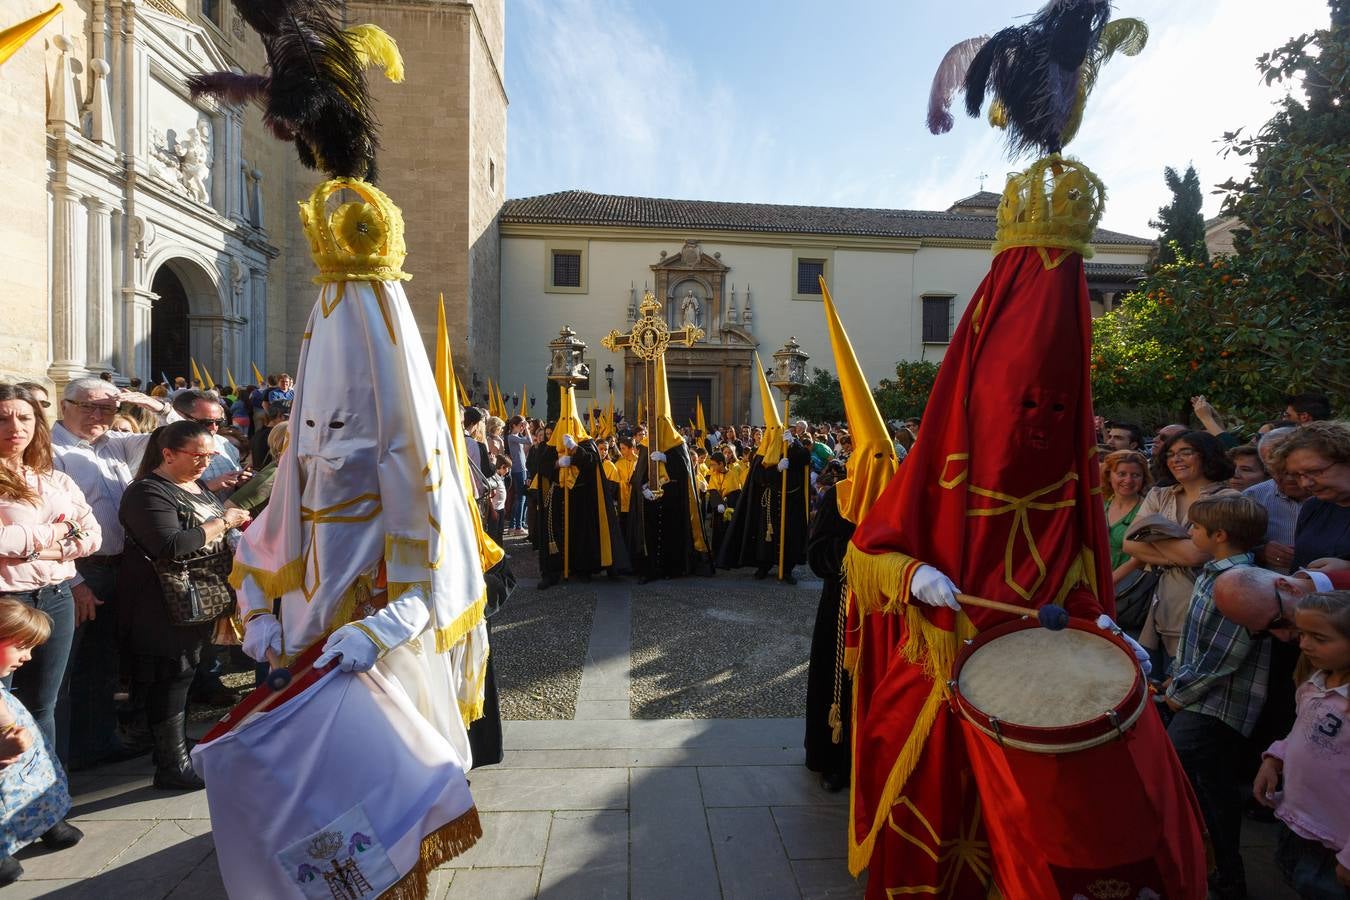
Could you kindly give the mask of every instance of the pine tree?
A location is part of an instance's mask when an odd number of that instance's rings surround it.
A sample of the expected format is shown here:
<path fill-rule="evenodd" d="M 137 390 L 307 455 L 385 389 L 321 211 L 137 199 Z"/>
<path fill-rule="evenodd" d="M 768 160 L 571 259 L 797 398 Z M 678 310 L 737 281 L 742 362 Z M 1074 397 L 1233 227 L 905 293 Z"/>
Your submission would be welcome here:
<path fill-rule="evenodd" d="M 1156 264 L 1160 266 L 1175 263 L 1180 256 L 1200 262 L 1208 261 L 1208 253 L 1205 243 L 1205 228 L 1202 210 L 1203 199 L 1198 175 L 1192 164 L 1188 166 L 1182 177 L 1170 166 L 1164 169 L 1165 181 L 1173 196 L 1171 203 L 1159 209 L 1157 219 L 1149 221 L 1151 226 L 1160 230 L 1160 246 Z"/>

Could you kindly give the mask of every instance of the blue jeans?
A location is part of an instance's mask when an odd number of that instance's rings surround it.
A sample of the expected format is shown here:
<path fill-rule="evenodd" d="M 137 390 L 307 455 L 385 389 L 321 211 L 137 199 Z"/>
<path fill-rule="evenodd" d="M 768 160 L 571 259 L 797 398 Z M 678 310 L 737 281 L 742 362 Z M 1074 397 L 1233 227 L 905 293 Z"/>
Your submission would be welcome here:
<path fill-rule="evenodd" d="M 1243 767 L 1249 753 L 1246 740 L 1241 733 L 1214 717 L 1184 709 L 1175 713 L 1167 730 L 1182 766 L 1195 792 L 1214 847 L 1216 871 L 1210 882 L 1220 898 L 1245 896 L 1245 874 L 1240 848 L 1242 811 L 1246 787 L 1242 782 Z"/>
<path fill-rule="evenodd" d="M 527 495 L 525 478 L 524 473 L 517 473 L 513 471 L 511 476 L 514 493 L 512 502 L 509 528 L 520 529 L 525 528 Z"/>
<path fill-rule="evenodd" d="M 32 715 L 51 755 L 56 756 L 58 748 L 58 732 L 63 740 L 69 727 L 66 717 L 61 715 L 58 729 L 58 702 L 68 691 L 67 671 L 75 626 L 75 609 L 69 581 L 32 591 L 7 594 L 7 598 L 16 600 L 47 614 L 51 620 L 51 634 L 46 642 L 32 649 L 32 658 L 4 681 Z"/>
<path fill-rule="evenodd" d="M 1339 883 L 1336 876 L 1336 852 L 1315 841 L 1303 838 L 1281 823 L 1276 852 L 1276 862 L 1287 884 L 1304 900 L 1347 900 L 1350 896 L 1350 889 Z"/>

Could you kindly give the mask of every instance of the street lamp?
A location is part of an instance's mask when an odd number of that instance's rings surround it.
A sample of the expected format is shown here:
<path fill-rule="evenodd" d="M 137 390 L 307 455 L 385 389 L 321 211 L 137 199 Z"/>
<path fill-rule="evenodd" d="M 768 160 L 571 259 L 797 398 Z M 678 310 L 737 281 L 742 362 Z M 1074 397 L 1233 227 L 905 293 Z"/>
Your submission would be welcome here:
<path fill-rule="evenodd" d="M 611 364 L 607 364 L 604 370 L 608 388 L 611 393 L 613 392 L 614 378 L 615 369 Z"/>

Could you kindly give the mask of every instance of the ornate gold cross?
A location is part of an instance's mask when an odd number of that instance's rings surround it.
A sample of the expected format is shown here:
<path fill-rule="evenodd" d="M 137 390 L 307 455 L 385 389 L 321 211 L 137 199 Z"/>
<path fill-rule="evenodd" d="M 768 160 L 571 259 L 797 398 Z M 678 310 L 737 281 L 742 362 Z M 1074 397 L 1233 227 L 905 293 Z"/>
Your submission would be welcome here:
<path fill-rule="evenodd" d="M 647 421 L 640 423 L 647 428 L 650 453 L 657 431 L 652 420 L 656 406 L 655 393 L 660 387 L 654 383 L 653 369 L 657 360 L 663 356 L 671 343 L 675 342 L 690 347 L 705 336 L 704 330 L 693 325 L 672 332 L 661 315 L 662 305 L 651 291 L 646 291 L 639 308 L 641 315 L 627 334 L 614 329 L 601 340 L 601 345 L 612 352 L 631 350 L 644 364 L 644 405 Z M 660 494 L 660 485 L 651 485 L 654 493 Z"/>

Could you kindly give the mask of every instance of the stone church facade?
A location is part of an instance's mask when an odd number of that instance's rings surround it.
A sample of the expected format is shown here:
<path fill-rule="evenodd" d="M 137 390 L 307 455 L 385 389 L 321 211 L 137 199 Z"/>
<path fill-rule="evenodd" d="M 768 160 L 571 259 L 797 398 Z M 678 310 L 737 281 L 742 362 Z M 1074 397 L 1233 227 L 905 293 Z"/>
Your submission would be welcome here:
<path fill-rule="evenodd" d="M 0 69 L 0 190 L 6 199 L 5 241 L 0 244 L 0 306 L 8 325 L 0 339 L 0 377 L 48 380 L 58 385 L 79 376 L 111 371 L 117 379 L 186 375 L 192 358 L 223 383 L 228 370 L 240 384 L 252 381 L 252 365 L 271 373 L 294 367 L 314 292 L 312 264 L 294 211 L 323 176 L 300 167 L 291 148 L 265 134 L 258 107 L 232 107 L 189 97 L 184 85 L 190 74 L 218 69 L 263 70 L 262 46 L 226 0 L 66 0 L 64 12 Z M 409 223 L 409 294 L 419 320 L 434 329 L 436 297 L 444 291 L 452 330 L 467 337 L 459 359 L 462 368 L 496 369 L 498 273 L 496 217 L 504 196 L 506 97 L 501 71 L 504 49 L 504 0 L 352 0 L 347 21 L 379 23 L 398 40 L 407 60 L 408 83 L 390 86 L 373 72 L 371 82 L 383 127 L 382 188 L 401 204 Z M 9 0 L 4 6 L 4 27 L 48 9 L 51 0 Z"/>
<path fill-rule="evenodd" d="M 855 209 L 656 199 L 568 191 L 507 202 L 501 215 L 502 330 L 513 337 L 502 349 L 501 384 L 506 392 L 544 398 L 546 345 L 566 323 L 587 343 L 592 378 L 578 393 L 582 405 L 606 402 L 611 377 L 618 407 L 634 414 L 642 386 L 638 359 L 605 351 L 599 340 L 613 329 L 625 331 L 636 318 L 644 290 L 653 290 L 672 330 L 694 323 L 706 334 L 694 347 L 673 346 L 666 358 L 675 420 L 691 419 L 697 395 L 711 425 L 762 421 L 753 368 L 756 351 L 764 365 L 793 336 L 811 357 L 808 366 L 834 371 L 817 278 L 825 276 L 864 370 L 873 383 L 893 376 L 898 360 L 941 360 L 953 329 L 989 267 L 999 195 L 987 191 L 959 200 L 945 211 Z M 1095 314 L 1106 310 L 1143 273 L 1155 242 L 1099 228 L 1086 270 Z"/>

